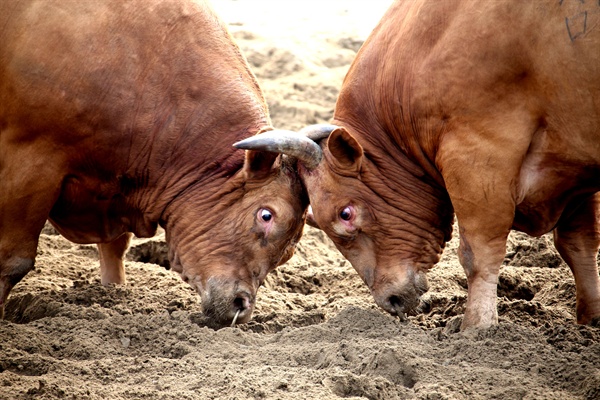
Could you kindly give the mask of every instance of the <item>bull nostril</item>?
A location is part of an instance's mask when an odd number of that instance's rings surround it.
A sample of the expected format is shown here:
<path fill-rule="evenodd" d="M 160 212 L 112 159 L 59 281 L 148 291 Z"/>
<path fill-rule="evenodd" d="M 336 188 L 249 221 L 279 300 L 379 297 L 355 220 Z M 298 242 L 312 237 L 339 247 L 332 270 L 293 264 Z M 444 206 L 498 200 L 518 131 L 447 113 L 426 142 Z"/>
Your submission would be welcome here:
<path fill-rule="evenodd" d="M 251 306 L 252 301 L 251 300 L 251 296 L 246 292 L 240 292 L 236 294 L 236 296 L 233 301 L 233 306 L 235 310 L 238 310 L 243 311 L 250 308 Z"/>
<path fill-rule="evenodd" d="M 233 309 L 235 314 L 232 321 L 231 326 L 235 326 L 235 325 L 240 314 L 244 315 L 247 310 L 251 309 L 251 299 L 249 294 L 245 292 L 242 292 L 237 294 L 233 301 Z"/>
<path fill-rule="evenodd" d="M 246 308 L 245 305 L 245 299 L 241 297 L 236 297 L 233 302 L 234 308 L 234 309 L 239 310 L 243 310 Z"/>

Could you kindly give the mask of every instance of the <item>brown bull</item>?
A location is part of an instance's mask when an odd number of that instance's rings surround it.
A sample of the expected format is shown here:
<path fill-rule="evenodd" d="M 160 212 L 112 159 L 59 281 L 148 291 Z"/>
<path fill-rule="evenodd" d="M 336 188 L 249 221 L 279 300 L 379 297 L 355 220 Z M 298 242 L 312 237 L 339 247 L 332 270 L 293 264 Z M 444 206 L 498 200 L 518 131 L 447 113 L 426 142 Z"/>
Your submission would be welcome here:
<path fill-rule="evenodd" d="M 220 324 L 250 320 L 257 290 L 270 270 L 289 259 L 300 236 L 309 200 L 288 158 L 262 151 L 241 152 L 231 146 L 234 142 L 262 130 L 272 130 L 266 102 L 253 74 L 225 27 L 209 7 L 201 1 L 177 0 L 39 0 L 4 0 L 0 2 L 0 310 L 13 286 L 33 269 L 39 233 L 48 218 L 63 236 L 77 243 L 98 243 L 102 284 L 124 282 L 123 258 L 132 233 L 140 237 L 153 236 L 158 225 L 165 227 L 171 266 L 201 294 L 204 311 Z"/>
<path fill-rule="evenodd" d="M 315 222 L 325 231 L 370 288 L 377 304 L 394 315 L 415 312 L 419 296 L 428 289 L 425 274 L 437 261 L 450 236 L 455 212 L 460 228 L 459 258 L 468 278 L 468 298 L 461 328 L 488 327 L 497 323 L 497 284 L 509 230 L 516 229 L 537 237 L 553 230 L 556 247 L 574 274 L 577 290 L 577 322 L 588 324 L 600 318 L 600 283 L 596 261 L 600 240 L 600 130 L 600 3 L 569 0 L 527 1 L 420 0 L 395 2 L 360 50 L 345 79 L 337 104 L 330 136 L 321 142 L 323 161 L 315 168 L 305 165 L 300 172 L 308 191 Z M 243 148 L 288 151 L 277 139 L 265 141 L 259 138 L 238 145 Z"/>

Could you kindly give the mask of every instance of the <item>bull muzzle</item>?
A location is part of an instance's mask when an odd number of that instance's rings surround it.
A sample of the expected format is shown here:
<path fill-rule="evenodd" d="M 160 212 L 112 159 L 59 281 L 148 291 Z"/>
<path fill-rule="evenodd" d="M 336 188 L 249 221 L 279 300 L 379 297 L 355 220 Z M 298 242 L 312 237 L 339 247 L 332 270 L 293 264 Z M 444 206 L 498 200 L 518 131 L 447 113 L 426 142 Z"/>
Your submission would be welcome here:
<path fill-rule="evenodd" d="M 391 282 L 385 285 L 372 289 L 372 294 L 377 305 L 392 315 L 397 316 L 404 321 L 408 315 L 416 315 L 421 309 L 421 297 L 429 288 L 426 277 L 424 273 L 414 275 L 414 279 L 403 282 Z"/>
<path fill-rule="evenodd" d="M 232 290 L 225 288 L 218 289 L 209 287 L 205 292 L 201 294 L 203 313 L 210 319 L 212 323 L 221 326 L 231 326 L 238 324 L 247 323 L 251 318 L 254 309 L 255 301 L 255 295 L 252 290 L 239 288 Z"/>

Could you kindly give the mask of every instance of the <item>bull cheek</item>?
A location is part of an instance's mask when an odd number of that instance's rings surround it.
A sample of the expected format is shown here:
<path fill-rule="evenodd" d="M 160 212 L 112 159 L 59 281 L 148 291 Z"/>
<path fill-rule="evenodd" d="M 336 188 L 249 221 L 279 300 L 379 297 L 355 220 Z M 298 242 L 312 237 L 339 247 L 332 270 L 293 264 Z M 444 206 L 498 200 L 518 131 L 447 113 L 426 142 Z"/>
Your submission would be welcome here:
<path fill-rule="evenodd" d="M 370 289 L 372 289 L 374 284 L 374 276 L 375 276 L 374 272 L 374 268 L 367 267 L 362 270 L 362 274 L 360 271 L 359 275 L 365 283 Z"/>

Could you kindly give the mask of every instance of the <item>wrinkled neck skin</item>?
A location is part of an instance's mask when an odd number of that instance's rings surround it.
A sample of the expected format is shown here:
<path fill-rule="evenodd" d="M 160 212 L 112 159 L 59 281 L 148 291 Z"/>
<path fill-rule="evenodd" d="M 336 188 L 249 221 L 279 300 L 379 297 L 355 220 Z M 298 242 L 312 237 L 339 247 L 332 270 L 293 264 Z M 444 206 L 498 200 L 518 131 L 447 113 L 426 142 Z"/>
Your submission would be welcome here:
<path fill-rule="evenodd" d="M 367 157 L 361 178 L 364 184 L 386 203 L 385 213 L 379 222 L 384 226 L 383 240 L 379 245 L 378 265 L 392 265 L 401 260 L 412 266 L 418 271 L 427 271 L 437 263 L 446 243 L 451 237 L 452 232 L 453 210 L 447 194 L 433 179 L 423 174 L 416 175 L 394 163 L 385 166 L 377 165 Z M 393 187 L 393 191 L 388 190 Z"/>
<path fill-rule="evenodd" d="M 181 274 L 183 280 L 189 283 L 201 294 L 208 283 L 198 272 L 196 267 L 207 266 L 214 264 L 199 256 L 199 251 L 210 258 L 218 259 L 223 276 L 231 276 L 231 271 L 236 266 L 233 259 L 227 262 L 230 258 L 236 257 L 231 248 L 232 238 L 228 236 L 233 232 L 239 232 L 241 219 L 228 211 L 241 201 L 246 192 L 244 182 L 243 173 L 240 166 L 237 171 L 233 170 L 228 174 L 215 176 L 209 184 L 210 188 L 203 189 L 203 182 L 193 182 L 169 202 L 161 216 L 161 225 L 165 228 L 167 241 L 169 245 L 169 258 L 172 269 Z M 239 276 L 252 287 L 258 289 L 251 275 Z M 217 276 L 212 280 L 218 280 Z"/>
<path fill-rule="evenodd" d="M 439 143 L 447 128 L 447 122 L 439 105 L 431 95 L 426 81 L 418 79 L 418 66 L 408 62 L 397 62 L 409 56 L 402 53 L 405 47 L 398 43 L 396 35 L 384 34 L 405 27 L 389 26 L 394 20 L 384 18 L 361 49 L 345 78 L 336 106 L 333 123 L 344 127 L 363 146 L 364 154 L 360 176 L 360 181 L 374 193 L 369 199 L 381 200 L 382 205 L 372 205 L 377 221 L 375 225 L 380 226 L 383 232 L 374 236 L 381 239 L 376 245 L 378 271 L 402 262 L 408 264 L 415 271 L 424 271 L 432 267 L 437 262 L 446 242 L 450 240 L 454 213 L 442 176 L 435 163 Z M 391 7 L 404 7 L 411 8 L 409 4 L 396 3 Z"/>
<path fill-rule="evenodd" d="M 235 177 L 242 171 L 244 163 L 244 152 L 237 150 L 230 145 L 236 141 L 252 135 L 266 125 L 266 117 L 242 128 L 234 135 L 227 131 L 231 128 L 223 128 L 224 135 L 219 138 L 219 127 L 201 128 L 211 134 L 180 134 L 181 141 L 176 145 L 170 143 L 173 139 L 166 133 L 163 138 L 148 138 L 147 142 L 153 143 L 148 154 L 133 156 L 129 158 L 143 161 L 129 168 L 136 179 L 132 182 L 130 200 L 131 207 L 140 211 L 147 220 L 143 223 L 159 224 L 168 230 L 167 221 L 173 206 L 178 204 L 182 199 L 194 194 L 194 203 L 197 198 L 200 205 L 199 211 L 206 211 L 223 196 L 241 185 L 240 179 Z M 142 232 L 132 231 L 137 235 Z"/>

